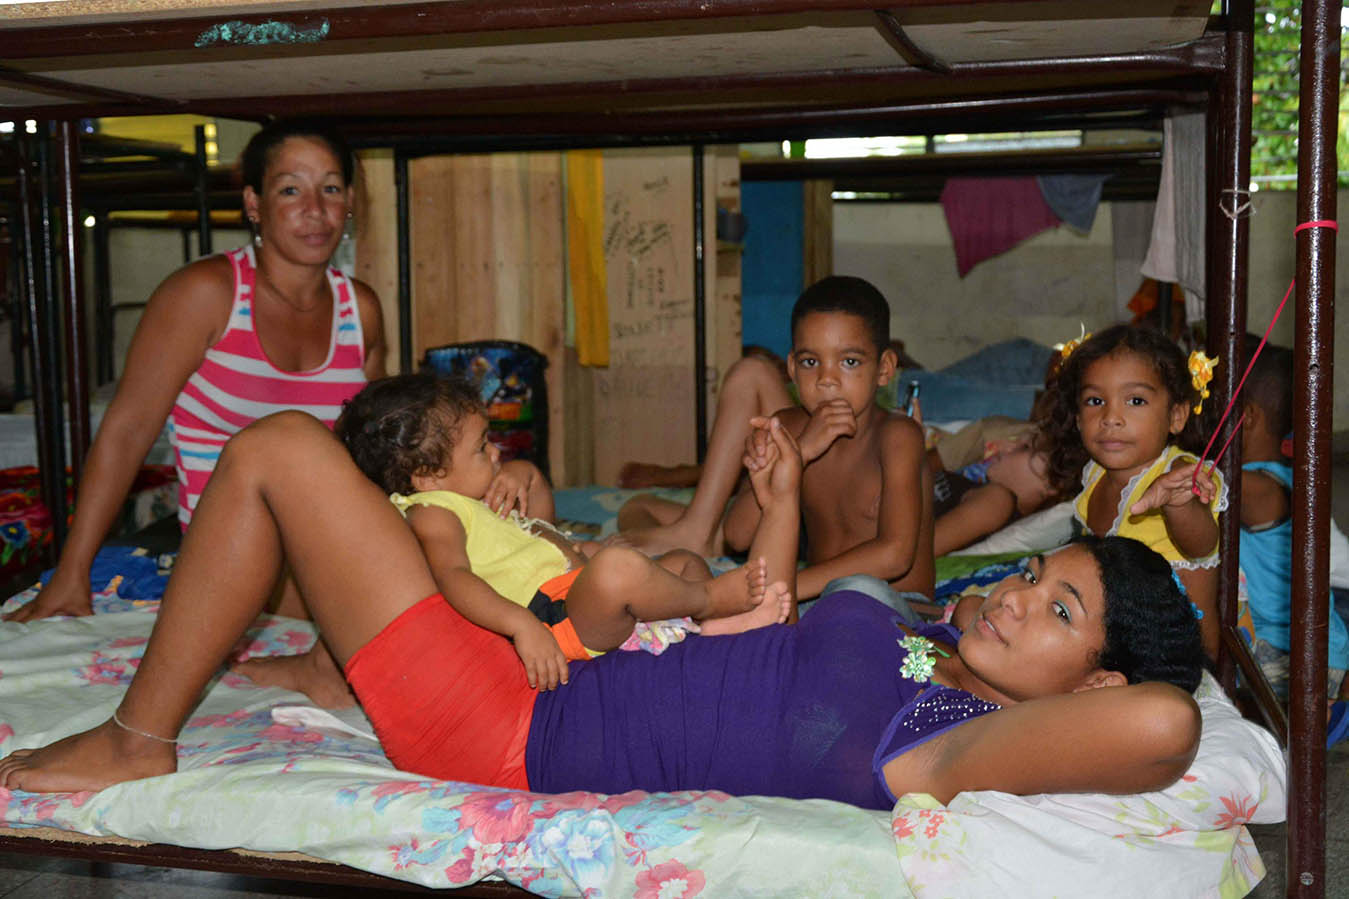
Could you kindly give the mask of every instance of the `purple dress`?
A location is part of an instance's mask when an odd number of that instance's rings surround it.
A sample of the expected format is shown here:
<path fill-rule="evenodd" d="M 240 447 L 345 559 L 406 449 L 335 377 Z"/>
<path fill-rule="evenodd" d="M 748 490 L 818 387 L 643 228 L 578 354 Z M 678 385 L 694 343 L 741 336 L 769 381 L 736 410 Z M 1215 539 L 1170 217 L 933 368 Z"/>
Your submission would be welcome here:
<path fill-rule="evenodd" d="M 537 697 L 525 755 L 530 788 L 542 792 L 720 790 L 731 794 L 833 799 L 868 808 L 889 809 L 895 803 L 879 771 L 886 761 L 969 718 L 998 708 L 965 692 L 905 678 L 899 671 L 906 656 L 899 616 L 882 603 L 858 593 L 842 592 L 828 596 L 798 625 L 761 628 L 737 635 L 689 639 L 656 656 L 638 652 L 614 652 L 590 661 L 572 663 L 569 685 Z M 920 634 L 954 645 L 959 633 L 947 625 L 927 625 Z"/>

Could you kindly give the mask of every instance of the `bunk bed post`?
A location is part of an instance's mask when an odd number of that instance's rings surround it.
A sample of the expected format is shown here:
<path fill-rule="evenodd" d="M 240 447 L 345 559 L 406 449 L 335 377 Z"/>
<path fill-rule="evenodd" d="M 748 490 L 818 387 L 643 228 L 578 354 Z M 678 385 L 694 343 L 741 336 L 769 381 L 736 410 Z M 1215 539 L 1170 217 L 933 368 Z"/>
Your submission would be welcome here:
<path fill-rule="evenodd" d="M 195 125 L 194 129 L 195 161 L 195 192 L 198 210 L 198 256 L 203 257 L 212 254 L 212 230 L 208 173 L 208 158 L 206 148 L 205 125 Z"/>
<path fill-rule="evenodd" d="M 110 231 L 109 213 L 107 209 L 98 209 L 95 213 L 92 241 L 95 314 L 95 354 L 96 384 L 100 385 L 112 381 L 114 377 L 114 364 L 112 356 L 112 347 L 115 328 L 111 294 Z"/>
<path fill-rule="evenodd" d="M 705 148 L 700 142 L 692 146 L 693 239 L 694 271 L 694 378 L 696 457 L 699 464 L 703 464 L 707 448 L 706 293 L 704 197 L 705 165 Z"/>
<path fill-rule="evenodd" d="M 39 122 L 34 137 L 20 141 L 19 187 L 24 248 L 26 298 L 32 347 L 33 401 L 42 500 L 52 518 L 53 543 L 46 553 L 49 562 L 53 561 L 65 537 L 66 508 L 64 485 L 64 449 L 59 375 L 59 353 L 55 338 L 59 323 L 54 297 L 54 268 L 51 236 L 47 122 Z M 34 162 L 38 183 L 35 198 L 32 181 Z"/>
<path fill-rule="evenodd" d="M 409 373 L 413 372 L 412 357 L 412 287 L 411 280 L 409 167 L 407 154 L 395 148 L 394 157 L 397 216 L 398 297 L 399 345 L 399 373 Z"/>
<path fill-rule="evenodd" d="M 81 250 L 82 225 L 78 190 L 79 138 L 77 123 L 63 119 L 57 125 L 61 194 L 63 243 L 63 281 L 65 317 L 66 388 L 72 488 L 78 494 L 80 473 L 87 455 L 91 438 L 89 406 L 87 343 Z"/>
<path fill-rule="evenodd" d="M 1297 222 L 1318 224 L 1297 229 L 1294 409 L 1294 495 L 1305 499 L 1294 504 L 1289 703 L 1290 723 L 1287 896 L 1318 897 L 1325 896 L 1326 777 L 1325 716 L 1329 600 L 1330 440 L 1332 421 L 1335 263 L 1335 230 L 1322 224 L 1336 219 L 1336 150 L 1339 89 L 1340 0 L 1305 0 L 1301 5 Z"/>
<path fill-rule="evenodd" d="M 1216 90 L 1217 110 L 1210 109 L 1209 129 L 1216 129 L 1216 140 L 1208 142 L 1216 152 L 1207 165 L 1217 172 L 1211 181 L 1216 191 L 1209 198 L 1207 219 L 1214 242 L 1210 260 L 1215 269 L 1208 301 L 1207 351 L 1223 360 L 1217 369 L 1216 402 L 1224 403 L 1234 395 L 1243 366 L 1244 337 L 1247 327 L 1250 167 L 1254 9 L 1252 0 L 1233 0 L 1228 4 L 1226 36 L 1226 65 Z M 1241 444 L 1234 440 L 1220 465 L 1229 491 L 1229 505 L 1220 516 L 1219 612 L 1223 631 L 1236 624 L 1239 574 L 1240 480 Z M 1229 693 L 1235 689 L 1235 670 L 1230 651 L 1219 650 L 1219 678 Z M 1237 420 L 1229 417 L 1219 444 L 1224 445 Z"/>

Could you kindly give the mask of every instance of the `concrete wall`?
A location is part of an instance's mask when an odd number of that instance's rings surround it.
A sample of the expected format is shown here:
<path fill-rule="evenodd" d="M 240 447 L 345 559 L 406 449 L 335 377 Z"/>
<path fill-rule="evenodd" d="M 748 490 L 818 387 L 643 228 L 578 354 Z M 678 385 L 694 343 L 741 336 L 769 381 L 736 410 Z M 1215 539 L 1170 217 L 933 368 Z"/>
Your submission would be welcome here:
<path fill-rule="evenodd" d="M 962 279 L 957 276 L 951 240 L 940 205 L 839 203 L 835 205 L 835 273 L 857 275 L 873 281 L 890 300 L 893 312 L 892 333 L 906 342 L 910 354 L 930 368 L 945 366 L 989 343 L 1020 335 L 1048 345 L 1077 335 L 1080 322 L 1090 331 L 1117 319 L 1117 308 L 1138 279 L 1127 276 L 1137 266 L 1136 232 L 1115 236 L 1114 223 L 1137 219 L 1140 203 L 1116 210 L 1103 203 L 1090 234 L 1083 237 L 1063 227 L 1035 236 L 1004 255 L 981 262 Z M 1252 224 L 1248 329 L 1262 334 L 1294 273 L 1295 193 L 1266 191 L 1255 195 Z M 1337 431 L 1349 430 L 1349 363 L 1335 369 L 1334 426 Z M 1292 344 L 1294 309 L 1291 301 L 1270 339 L 1287 346 Z M 1336 326 L 1337 359 L 1349 358 L 1349 314 L 1340 313 Z M 1349 304 L 1349 275 L 1337 278 L 1337 305 Z M 1339 236 L 1338 258 L 1349 258 L 1349 235 Z M 1340 204 L 1349 199 L 1349 191 L 1341 191 Z"/>

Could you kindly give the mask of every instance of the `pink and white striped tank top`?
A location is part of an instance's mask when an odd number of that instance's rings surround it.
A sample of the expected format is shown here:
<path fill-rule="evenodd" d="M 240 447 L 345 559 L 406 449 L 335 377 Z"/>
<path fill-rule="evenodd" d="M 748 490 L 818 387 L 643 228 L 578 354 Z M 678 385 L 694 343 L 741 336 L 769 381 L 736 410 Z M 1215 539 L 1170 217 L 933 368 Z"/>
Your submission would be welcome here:
<path fill-rule="evenodd" d="M 328 281 L 336 302 L 327 361 L 313 370 L 294 372 L 278 369 L 266 356 L 254 328 L 252 313 L 256 262 L 251 245 L 226 253 L 233 268 L 235 289 L 229 323 L 220 340 L 207 351 L 200 367 L 193 373 L 178 396 L 171 414 L 171 437 L 179 482 L 179 522 L 186 529 L 201 493 L 228 438 L 252 422 L 276 411 L 296 409 L 308 412 L 331 427 L 345 402 L 366 384 L 364 341 L 352 280 L 335 268 L 328 268 Z"/>

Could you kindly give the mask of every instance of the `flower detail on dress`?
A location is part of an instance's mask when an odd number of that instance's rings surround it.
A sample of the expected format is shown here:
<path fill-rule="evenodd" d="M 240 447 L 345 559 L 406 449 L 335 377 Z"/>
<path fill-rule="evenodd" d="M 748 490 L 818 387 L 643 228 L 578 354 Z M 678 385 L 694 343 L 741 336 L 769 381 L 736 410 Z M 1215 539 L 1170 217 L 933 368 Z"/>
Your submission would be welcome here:
<path fill-rule="evenodd" d="M 932 655 L 933 651 L 943 657 L 949 657 L 948 653 L 936 647 L 934 643 L 928 639 L 920 636 L 911 636 L 898 640 L 899 645 L 908 652 L 900 670 L 901 675 L 917 683 L 925 683 L 930 680 L 935 669 L 935 660 Z"/>
<path fill-rule="evenodd" d="M 1208 357 L 1202 350 L 1195 350 L 1189 355 L 1188 368 L 1192 379 L 1192 383 L 1200 398 L 1194 407 L 1194 413 L 1199 414 L 1202 410 L 1203 402 L 1211 395 L 1208 386 L 1214 376 L 1214 371 L 1219 362 L 1221 357 Z"/>

